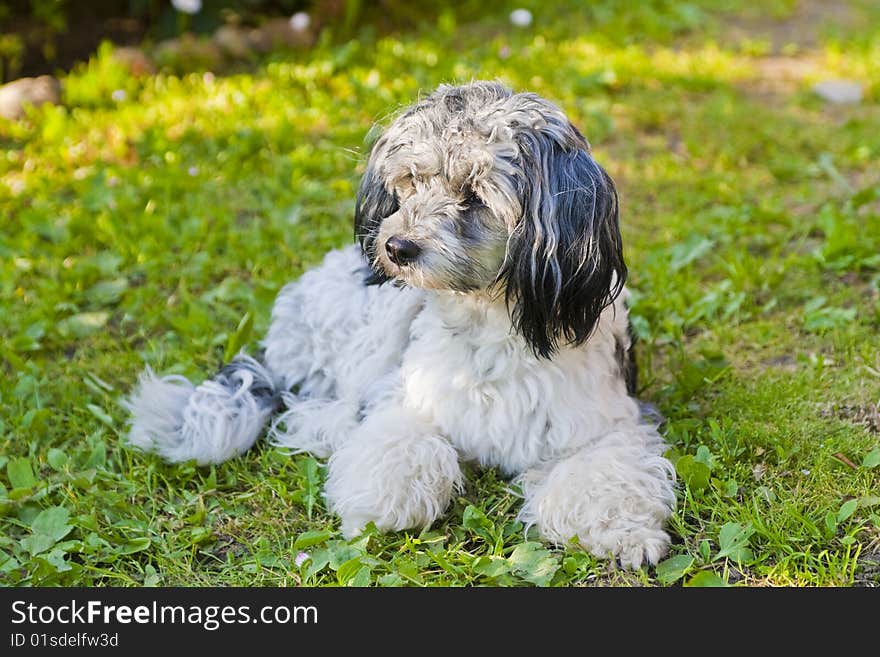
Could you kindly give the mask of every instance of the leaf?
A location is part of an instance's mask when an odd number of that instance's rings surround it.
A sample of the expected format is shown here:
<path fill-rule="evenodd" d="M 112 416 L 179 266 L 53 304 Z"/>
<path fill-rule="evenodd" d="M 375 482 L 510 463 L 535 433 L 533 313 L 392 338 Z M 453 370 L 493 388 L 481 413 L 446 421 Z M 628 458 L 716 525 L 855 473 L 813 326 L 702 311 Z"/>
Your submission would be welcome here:
<path fill-rule="evenodd" d="M 336 570 L 339 583 L 343 585 L 350 585 L 350 580 L 352 580 L 364 566 L 360 560 L 360 557 L 354 557 L 339 566 Z"/>
<path fill-rule="evenodd" d="M 755 530 L 749 525 L 744 527 L 738 523 L 733 522 L 729 522 L 722 527 L 719 534 L 719 544 L 720 550 L 713 560 L 718 560 L 724 558 L 729 558 L 739 562 L 748 561 L 752 559 L 753 555 L 751 551 L 747 546 L 749 539 Z"/>
<path fill-rule="evenodd" d="M 530 541 L 516 546 L 508 559 L 514 571 L 525 580 L 539 586 L 547 586 L 560 566 L 558 559 L 540 543 L 535 541 Z"/>
<path fill-rule="evenodd" d="M 688 555 L 676 555 L 658 564 L 656 568 L 656 577 L 662 583 L 668 585 L 680 579 L 694 563 L 694 558 Z"/>
<path fill-rule="evenodd" d="M 859 498 L 859 508 L 868 508 L 880 504 L 880 496 L 874 495 L 869 495 Z"/>
<path fill-rule="evenodd" d="M 876 467 L 880 464 L 880 448 L 876 448 L 867 454 L 865 456 L 862 463 L 862 467 L 870 469 Z"/>
<path fill-rule="evenodd" d="M 836 514 L 832 511 L 828 511 L 825 516 L 825 524 L 830 533 L 832 534 L 836 533 L 838 523 L 836 518 Z"/>
<path fill-rule="evenodd" d="M 101 306 L 106 305 L 111 305 L 117 303 L 128 287 L 128 280 L 123 277 L 110 280 L 101 281 L 90 288 L 86 293 L 86 298 L 94 304 Z"/>
<path fill-rule="evenodd" d="M 89 312 L 79 313 L 60 321 L 58 324 L 59 333 L 63 336 L 70 336 L 78 338 L 86 337 L 97 332 L 105 326 L 109 318 L 109 313 L 103 311 L 99 312 Z"/>
<path fill-rule="evenodd" d="M 23 457 L 19 457 L 9 461 L 6 469 L 8 478 L 13 488 L 32 488 L 36 483 L 29 459 Z"/>
<path fill-rule="evenodd" d="M 300 549 L 316 545 L 322 543 L 333 536 L 333 532 L 322 530 L 314 530 L 312 531 L 306 531 L 298 536 L 294 544 L 294 549 Z"/>
<path fill-rule="evenodd" d="M 101 467 L 105 464 L 106 458 L 106 446 L 102 443 L 98 443 L 92 450 L 86 462 L 86 467 L 90 468 Z"/>
<path fill-rule="evenodd" d="M 40 554 L 51 548 L 56 542 L 51 536 L 40 534 L 33 534 L 21 540 L 21 546 L 32 556 Z"/>
<path fill-rule="evenodd" d="M 69 512 L 66 508 L 59 506 L 54 506 L 40 512 L 34 519 L 31 524 L 31 528 L 33 532 L 49 536 L 57 541 L 64 537 L 73 528 L 68 524 L 69 516 Z"/>
<path fill-rule="evenodd" d="M 69 562 L 65 560 L 65 552 L 61 549 L 54 549 L 46 555 L 41 558 L 45 559 L 54 569 L 58 573 L 66 572 L 73 569 Z"/>
<path fill-rule="evenodd" d="M 495 528 L 494 523 L 489 519 L 481 509 L 472 505 L 468 505 L 463 513 L 462 520 L 462 524 L 464 528 L 469 530 L 475 534 L 490 542 L 494 542 Z"/>
<path fill-rule="evenodd" d="M 160 581 L 160 577 L 157 571 L 153 566 L 148 564 L 144 569 L 145 575 L 143 583 L 144 587 L 155 587 L 159 585 Z"/>
<path fill-rule="evenodd" d="M 367 566 L 362 566 L 355 576 L 349 582 L 349 586 L 354 587 L 365 587 L 369 586 L 371 579 L 371 569 Z"/>
<path fill-rule="evenodd" d="M 843 522 L 851 516 L 859 506 L 859 499 L 852 499 L 843 503 L 838 512 L 836 518 L 838 523 Z"/>
<path fill-rule="evenodd" d="M 477 574 L 493 578 L 510 572 L 512 566 L 508 559 L 502 557 L 492 556 L 483 556 L 473 562 L 471 570 Z"/>
<path fill-rule="evenodd" d="M 115 424 L 111 416 L 102 408 L 94 404 L 89 403 L 85 405 L 91 413 L 103 423 L 112 428 Z"/>
<path fill-rule="evenodd" d="M 692 492 L 699 492 L 705 489 L 709 483 L 711 472 L 709 468 L 703 463 L 697 460 L 691 455 L 686 455 L 679 458 L 675 465 L 676 472 L 687 485 Z"/>
<path fill-rule="evenodd" d="M 714 456 L 706 445 L 700 445 L 697 450 L 694 459 L 696 462 L 704 464 L 711 471 L 714 467 Z"/>
<path fill-rule="evenodd" d="M 670 249 L 671 259 L 668 267 L 674 272 L 679 270 L 692 263 L 711 251 L 715 244 L 713 240 L 707 239 L 698 235 L 692 235 L 685 241 L 677 244 Z"/>
<path fill-rule="evenodd" d="M 729 587 L 730 585 L 727 581 L 720 577 L 712 571 L 700 571 L 683 585 L 686 587 Z"/>
<path fill-rule="evenodd" d="M 149 548 L 151 544 L 151 539 L 148 537 L 141 537 L 135 539 L 129 540 L 116 550 L 117 554 L 122 555 L 127 555 L 143 551 Z"/>
<path fill-rule="evenodd" d="M 253 315 L 248 311 L 241 319 L 234 333 L 228 339 L 224 355 L 225 362 L 231 361 L 234 357 L 247 342 L 250 336 L 253 325 Z"/>
<path fill-rule="evenodd" d="M 52 468 L 57 471 L 62 469 L 69 459 L 63 450 L 55 448 L 51 448 L 48 452 L 47 457 L 47 461 Z"/>

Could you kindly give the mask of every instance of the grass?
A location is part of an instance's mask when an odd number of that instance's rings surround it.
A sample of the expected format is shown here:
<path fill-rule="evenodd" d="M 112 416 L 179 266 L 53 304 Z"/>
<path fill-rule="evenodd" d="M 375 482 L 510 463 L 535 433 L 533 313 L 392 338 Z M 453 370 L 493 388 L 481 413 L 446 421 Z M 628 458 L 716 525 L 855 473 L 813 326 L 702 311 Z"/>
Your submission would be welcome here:
<path fill-rule="evenodd" d="M 326 39 L 310 52 L 280 53 L 225 74 L 166 72 L 136 79 L 105 50 L 64 78 L 66 107 L 36 109 L 24 122 L 0 124 L 4 157 L 0 159 L 0 339 L 0 583 L 8 585 L 714 585 L 845 586 L 880 582 L 880 300 L 880 104 L 880 83 L 871 74 L 880 60 L 880 13 L 866 1 L 843 5 L 825 20 L 815 18 L 815 2 L 725 3 L 606 2 L 579 11 L 576 3 L 532 3 L 536 22 L 528 29 L 513 29 L 502 9 L 461 25 L 449 10 L 423 29 L 340 42 Z M 643 397 L 654 401 L 668 418 L 665 432 L 681 483 L 669 559 L 631 574 L 575 549 L 550 549 L 514 520 L 520 500 L 497 473 L 469 468 L 467 489 L 432 530 L 342 540 L 321 499 L 322 464 L 307 456 L 291 457 L 264 444 L 219 467 L 172 466 L 122 447 L 126 416 L 119 403 L 145 365 L 201 379 L 241 344 L 253 348 L 265 330 L 275 293 L 330 249 L 350 242 L 354 194 L 371 126 L 440 82 L 494 77 L 556 100 L 584 131 L 621 191 L 623 231 L 635 300 Z M 813 81 L 846 76 L 866 85 L 862 104 L 830 107 L 809 92 Z"/>

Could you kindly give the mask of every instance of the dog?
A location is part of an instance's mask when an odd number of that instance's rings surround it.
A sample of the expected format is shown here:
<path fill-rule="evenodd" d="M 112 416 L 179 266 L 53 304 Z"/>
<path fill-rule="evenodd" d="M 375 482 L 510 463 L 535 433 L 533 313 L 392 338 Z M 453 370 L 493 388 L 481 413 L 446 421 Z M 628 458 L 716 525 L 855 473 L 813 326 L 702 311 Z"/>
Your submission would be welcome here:
<path fill-rule="evenodd" d="M 357 193 L 354 216 L 355 245 L 328 253 L 322 263 L 282 289 L 275 302 L 260 361 L 242 353 L 197 387 L 181 376 L 157 377 L 148 367 L 126 402 L 131 417 L 127 443 L 175 462 L 219 463 L 248 450 L 265 428 L 273 445 L 328 459 L 324 495 L 346 538 L 358 535 L 370 521 L 382 532 L 429 527 L 463 488 L 462 460 L 497 468 L 519 486 L 523 499 L 518 518 L 551 543 L 565 547 L 573 542 L 600 558 L 613 558 L 629 569 L 659 562 L 670 542 L 664 526 L 675 507 L 675 474 L 656 424 L 644 419 L 634 395 L 636 370 L 627 308 L 626 271 L 618 222 L 618 196 L 612 179 L 593 158 L 588 142 L 556 105 L 533 93 L 515 93 L 500 83 L 479 81 L 459 86 L 445 85 L 400 113 L 374 143 Z"/>

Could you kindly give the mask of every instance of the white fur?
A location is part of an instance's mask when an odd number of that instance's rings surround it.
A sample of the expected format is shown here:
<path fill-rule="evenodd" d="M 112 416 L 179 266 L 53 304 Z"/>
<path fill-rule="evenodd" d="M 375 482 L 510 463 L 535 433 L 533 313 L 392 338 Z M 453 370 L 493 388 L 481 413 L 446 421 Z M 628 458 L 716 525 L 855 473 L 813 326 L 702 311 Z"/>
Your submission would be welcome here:
<path fill-rule="evenodd" d="M 633 567 L 660 559 L 669 541 L 662 527 L 672 510 L 674 473 L 655 427 L 642 421 L 639 405 L 626 391 L 634 373 L 625 359 L 630 347 L 616 189 L 610 177 L 591 156 L 589 144 L 558 107 L 532 93 L 515 93 L 497 83 L 476 81 L 459 87 L 442 86 L 399 116 L 373 145 L 355 200 L 354 227 L 360 246 L 328 253 L 323 263 L 280 292 L 264 344 L 264 364 L 240 356 L 197 388 L 181 377 L 158 379 L 148 371 L 128 403 L 133 415 L 130 443 L 174 460 L 221 461 L 249 448 L 275 409 L 280 411 L 268 429 L 271 442 L 288 450 L 329 458 L 326 499 L 350 537 L 372 522 L 382 530 L 426 527 L 441 515 L 462 483 L 459 459 L 497 468 L 519 481 L 525 497 L 520 517 L 557 545 L 576 538 L 585 549 Z"/>
<path fill-rule="evenodd" d="M 185 377 L 174 375 L 158 378 L 149 368 L 141 376 L 135 390 L 124 403 L 134 419 L 128 437 L 128 443 L 137 449 L 154 452 L 171 462 L 180 462 L 195 459 L 199 465 L 220 463 L 249 449 L 259 435 L 272 409 L 262 407 L 250 393 L 254 378 L 250 371 L 238 370 L 221 384 L 214 380 L 207 380 L 195 388 Z M 261 365 L 246 356 L 238 356 L 258 372 L 267 375 Z"/>
<path fill-rule="evenodd" d="M 286 288 L 278 300 L 266 346 L 267 365 L 302 392 L 285 395 L 286 409 L 271 435 L 279 445 L 330 457 L 327 496 L 347 535 L 354 535 L 370 520 L 383 530 L 426 526 L 442 512 L 461 479 L 451 454 L 521 476 L 525 498 L 521 519 L 536 526 L 545 538 L 563 545 L 576 535 L 585 548 L 600 556 L 614 555 L 629 567 L 659 560 L 669 541 L 662 527 L 674 504 L 672 466 L 661 456 L 664 444 L 653 426 L 643 424 L 637 402 L 627 394 L 614 357 L 616 339 L 628 345 L 625 295 L 605 311 L 594 335 L 582 348 L 563 347 L 552 360 L 537 358 L 513 330 L 504 304 L 485 295 L 364 286 L 360 279 L 363 259 L 356 246 L 329 254 L 323 265 Z"/>
<path fill-rule="evenodd" d="M 505 304 L 483 293 L 460 293 L 363 284 L 364 259 L 357 246 L 329 253 L 322 264 L 283 289 L 275 304 L 271 326 L 264 342 L 266 377 L 281 382 L 283 409 L 271 426 L 270 439 L 280 447 L 330 458 L 325 493 L 330 509 L 340 517 L 343 534 L 353 537 L 372 521 L 381 531 L 425 527 L 439 518 L 462 483 L 459 458 L 498 468 L 517 477 L 525 496 L 520 518 L 554 543 L 565 544 L 574 538 L 596 556 L 615 556 L 628 568 L 659 561 L 670 541 L 662 528 L 674 505 L 672 465 L 661 456 L 665 445 L 654 427 L 643 423 L 637 402 L 627 394 L 614 353 L 617 341 L 628 346 L 625 294 L 604 311 L 594 333 L 582 347 L 563 346 L 551 360 L 536 357 L 512 327 Z M 200 463 L 218 463 L 252 445 L 269 413 L 248 394 L 249 381 L 242 381 L 236 391 L 208 380 L 196 389 L 181 376 L 158 379 L 148 370 L 128 404 L 134 416 L 129 442 L 176 462 L 194 458 Z"/>

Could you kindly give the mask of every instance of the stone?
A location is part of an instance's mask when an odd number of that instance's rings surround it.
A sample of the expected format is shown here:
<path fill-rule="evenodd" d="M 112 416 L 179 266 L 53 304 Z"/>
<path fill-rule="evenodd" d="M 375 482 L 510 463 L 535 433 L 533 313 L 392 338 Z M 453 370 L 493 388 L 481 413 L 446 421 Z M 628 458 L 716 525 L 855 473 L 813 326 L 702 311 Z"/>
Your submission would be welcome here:
<path fill-rule="evenodd" d="M 0 86 L 0 115 L 11 120 L 17 120 L 24 117 L 26 112 L 25 108 L 29 105 L 37 106 L 48 103 L 55 105 L 61 105 L 61 84 L 55 77 L 44 75 L 36 78 L 22 78 Z"/>
<path fill-rule="evenodd" d="M 230 25 L 224 25 L 215 32 L 212 38 L 214 42 L 225 55 L 232 59 L 245 59 L 251 54 L 251 45 L 245 31 L 238 27 Z"/>
<path fill-rule="evenodd" d="M 861 84 L 854 81 L 842 79 L 830 79 L 818 83 L 813 86 L 813 92 L 826 101 L 835 104 L 855 104 L 861 102 L 863 95 L 863 89 Z"/>
<path fill-rule="evenodd" d="M 248 39 L 253 49 L 264 54 L 278 48 L 300 48 L 309 47 L 315 43 L 315 31 L 308 26 L 303 29 L 294 29 L 289 18 L 277 18 L 267 21 L 259 27 L 252 30 L 248 33 Z"/>
<path fill-rule="evenodd" d="M 166 40 L 158 43 L 153 53 L 153 57 L 160 66 L 166 66 L 177 71 L 190 71 L 202 69 L 209 70 L 216 69 L 222 64 L 223 54 L 217 44 L 210 40 L 198 38 L 188 33 L 179 38 Z"/>
<path fill-rule="evenodd" d="M 115 47 L 112 55 L 113 59 L 117 61 L 128 69 L 132 76 L 137 77 L 142 77 L 154 74 L 156 71 L 155 65 L 148 55 L 140 49 L 132 47 Z"/>

